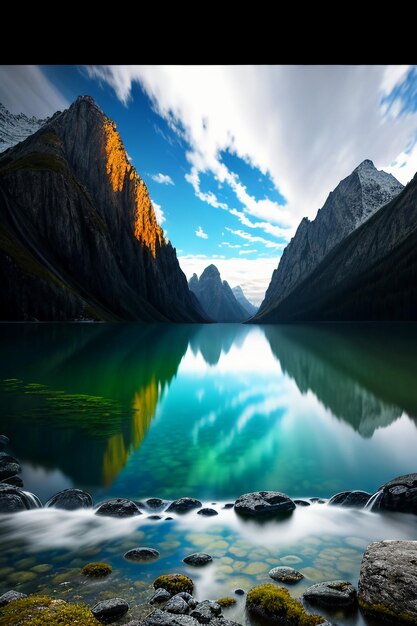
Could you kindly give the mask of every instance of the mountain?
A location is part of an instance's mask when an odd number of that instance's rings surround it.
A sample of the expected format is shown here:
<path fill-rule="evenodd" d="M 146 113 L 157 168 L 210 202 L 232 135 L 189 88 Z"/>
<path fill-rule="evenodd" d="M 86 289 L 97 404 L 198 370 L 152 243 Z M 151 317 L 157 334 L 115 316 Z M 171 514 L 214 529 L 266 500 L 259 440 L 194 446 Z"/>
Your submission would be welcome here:
<path fill-rule="evenodd" d="M 205 317 L 188 288 L 186 278 L 179 266 L 175 250 L 165 238 L 156 218 L 146 185 L 129 161 L 116 126 L 88 95 L 77 99 L 68 110 L 56 114 L 35 133 L 0 156 L 0 320 L 72 320 L 76 319 L 196 322 L 204 321 Z"/>
<path fill-rule="evenodd" d="M 0 153 L 22 141 L 34 133 L 47 122 L 49 118 L 43 119 L 39 119 L 35 117 L 28 117 L 22 113 L 16 115 L 9 112 L 0 102 Z"/>
<path fill-rule="evenodd" d="M 330 252 L 310 275 L 276 306 L 265 312 L 261 321 L 269 322 L 306 320 L 313 321 L 334 320 L 339 321 L 362 320 L 417 320 L 417 174 L 398 196 L 378 211 Z"/>
<path fill-rule="evenodd" d="M 222 281 L 218 270 L 215 265 L 209 265 L 203 272 L 199 279 L 195 273 L 189 281 L 189 288 L 196 296 L 202 308 L 211 320 L 218 322 L 240 322 L 248 319 L 249 315 L 243 306 L 237 301 L 235 296 L 227 281 Z"/>
<path fill-rule="evenodd" d="M 398 195 L 404 186 L 391 175 L 376 169 L 371 160 L 365 160 L 330 193 L 325 203 L 313 221 L 303 218 L 293 238 L 284 251 L 278 267 L 274 272 L 263 302 L 255 321 L 265 321 L 270 318 L 272 312 L 306 277 L 310 275 L 329 252 L 382 207 Z"/>
<path fill-rule="evenodd" d="M 251 317 L 257 313 L 258 308 L 249 301 L 246 297 L 240 285 L 238 285 L 232 289 L 234 295 L 239 304 L 243 307 L 249 316 Z"/>

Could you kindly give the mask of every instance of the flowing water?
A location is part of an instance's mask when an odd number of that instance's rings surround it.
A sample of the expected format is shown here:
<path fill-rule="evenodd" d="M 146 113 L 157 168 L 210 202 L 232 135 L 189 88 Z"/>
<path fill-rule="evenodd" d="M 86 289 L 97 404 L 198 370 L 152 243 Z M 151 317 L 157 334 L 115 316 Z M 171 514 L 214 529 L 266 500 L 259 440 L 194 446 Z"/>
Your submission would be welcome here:
<path fill-rule="evenodd" d="M 147 514 L 127 521 L 95 517 L 91 512 L 34 511 L 0 518 L 0 593 L 11 588 L 46 591 L 64 597 L 91 600 L 119 593 L 133 603 L 129 619 L 148 610 L 149 584 L 156 575 L 170 571 L 191 572 L 199 598 L 217 598 L 268 580 L 268 570 L 275 565 L 288 564 L 302 571 L 306 579 L 290 591 L 297 597 L 309 583 L 344 577 L 356 584 L 363 550 L 374 539 L 417 538 L 417 518 L 406 515 L 383 516 L 368 511 L 346 510 L 321 504 L 297 509 L 292 516 L 279 522 L 244 522 L 222 505 L 245 492 L 264 489 L 280 490 L 294 497 L 329 497 L 340 490 L 361 489 L 374 493 L 387 479 L 416 470 L 417 428 L 417 329 L 409 325 L 356 325 L 270 326 L 216 325 L 4 324 L 0 326 L 0 431 L 11 438 L 10 452 L 22 461 L 24 486 L 45 501 L 59 490 L 73 486 L 87 489 L 97 503 L 108 497 L 123 496 L 139 500 L 152 496 L 171 499 L 187 495 L 199 498 L 220 512 L 217 517 L 205 519 L 195 513 L 171 519 L 150 520 Z M 78 568 L 93 559 L 111 562 L 115 570 L 108 581 L 91 583 L 81 579 Z M 125 551 L 140 544 L 158 548 L 162 558 L 150 564 L 130 564 L 122 558 Z M 215 556 L 212 566 L 192 569 L 182 563 L 184 555 L 199 549 Z M 372 624 L 357 614 L 331 616 L 338 624 Z M 244 598 L 225 615 L 244 623 Z"/>

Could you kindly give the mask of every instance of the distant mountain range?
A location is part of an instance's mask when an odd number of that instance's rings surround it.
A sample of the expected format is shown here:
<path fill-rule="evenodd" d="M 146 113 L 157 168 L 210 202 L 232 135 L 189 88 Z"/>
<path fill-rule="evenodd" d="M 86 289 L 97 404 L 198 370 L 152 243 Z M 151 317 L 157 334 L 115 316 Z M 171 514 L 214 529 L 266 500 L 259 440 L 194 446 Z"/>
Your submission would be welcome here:
<path fill-rule="evenodd" d="M 314 221 L 303 220 L 290 244 L 286 248 L 258 313 L 253 322 L 266 323 L 302 321 L 417 319 L 417 178 L 410 182 L 405 189 L 394 177 L 376 169 L 371 161 L 367 160 L 360 164 L 330 195 Z"/>
<path fill-rule="evenodd" d="M 43 119 L 39 119 L 35 117 L 29 117 L 22 113 L 16 115 L 9 112 L 0 102 L 0 153 L 9 148 L 24 140 L 29 136 L 36 132 L 42 126 L 49 121 L 50 118 Z"/>
<path fill-rule="evenodd" d="M 146 185 L 130 162 L 115 124 L 106 116 L 89 95 L 78 99 L 66 110 L 45 121 L 10 115 L 1 108 L 3 145 L 29 136 L 0 155 L 0 320 L 119 320 L 201 322 L 207 320 L 195 297 L 190 293 L 185 276 L 179 266 L 175 250 L 165 238 L 156 218 Z"/>
<path fill-rule="evenodd" d="M 195 273 L 189 281 L 189 288 L 196 296 L 202 308 L 210 319 L 217 322 L 241 322 L 249 319 L 253 314 L 252 310 L 257 310 L 246 298 L 240 286 L 236 287 L 232 290 L 227 281 L 222 281 L 219 271 L 215 265 L 211 264 L 203 271 L 199 279 Z"/>

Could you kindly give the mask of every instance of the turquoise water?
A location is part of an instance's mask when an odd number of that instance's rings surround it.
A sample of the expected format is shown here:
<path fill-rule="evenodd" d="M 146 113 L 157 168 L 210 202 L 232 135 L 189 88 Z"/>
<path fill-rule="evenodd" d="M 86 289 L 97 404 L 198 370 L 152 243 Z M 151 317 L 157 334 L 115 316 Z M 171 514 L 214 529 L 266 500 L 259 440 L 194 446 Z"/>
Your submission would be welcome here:
<path fill-rule="evenodd" d="M 416 516 L 376 514 L 317 505 L 297 509 L 289 519 L 261 524 L 243 521 L 222 506 L 246 491 L 275 488 L 295 497 L 320 496 L 326 498 L 343 489 L 376 490 L 380 484 L 400 474 L 416 471 L 417 427 L 417 333 L 414 326 L 337 325 L 265 327 L 235 325 L 157 326 L 90 324 L 0 325 L 0 431 L 11 438 L 11 452 L 22 461 L 24 486 L 45 500 L 58 490 L 72 486 L 89 489 L 96 502 L 113 495 L 139 499 L 156 496 L 170 499 L 186 495 L 198 497 L 219 512 L 218 517 L 205 519 L 195 513 L 169 520 L 149 520 L 146 514 L 130 521 L 94 517 L 93 513 L 44 510 L 0 517 L 0 592 L 11 588 L 52 593 L 60 597 L 90 602 L 118 593 L 133 604 L 125 621 L 149 612 L 150 583 L 156 575 L 177 570 L 192 575 L 198 598 L 217 598 L 268 580 L 268 570 L 275 565 L 290 564 L 302 571 L 306 579 L 290 591 L 297 597 L 311 583 L 341 577 L 357 583 L 362 553 L 371 540 L 417 538 Z M 111 562 L 114 572 L 108 581 L 90 583 L 80 577 L 79 568 L 93 559 Z M 162 558 L 150 564 L 130 564 L 122 558 L 125 551 L 140 544 L 158 548 Z M 215 561 L 205 569 L 190 569 L 181 560 L 195 550 L 208 551 Z M 351 626 L 374 624 L 359 614 L 332 614 L 334 622 Z M 249 624 L 242 599 L 225 616 Z"/>

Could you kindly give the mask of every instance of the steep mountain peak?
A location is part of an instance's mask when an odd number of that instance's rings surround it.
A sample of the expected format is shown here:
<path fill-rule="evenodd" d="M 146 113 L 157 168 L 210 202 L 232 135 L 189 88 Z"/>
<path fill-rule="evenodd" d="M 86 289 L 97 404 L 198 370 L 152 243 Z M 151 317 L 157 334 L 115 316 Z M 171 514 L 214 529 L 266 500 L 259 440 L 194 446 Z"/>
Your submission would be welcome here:
<path fill-rule="evenodd" d="M 375 166 L 372 160 L 368 159 L 364 159 L 353 171 L 355 172 L 358 171 L 367 170 L 371 169 L 376 170 Z"/>
<path fill-rule="evenodd" d="M 204 269 L 199 279 L 195 273 L 189 281 L 189 288 L 194 293 L 202 307 L 210 319 L 219 322 L 240 322 L 246 320 L 251 316 L 246 310 L 238 301 L 230 286 L 226 280 L 222 281 L 218 268 L 213 263 Z"/>
<path fill-rule="evenodd" d="M 220 279 L 220 273 L 218 269 L 214 264 L 210 264 L 210 265 L 206 267 L 200 277 L 200 281 L 209 278 L 216 278 Z"/>

